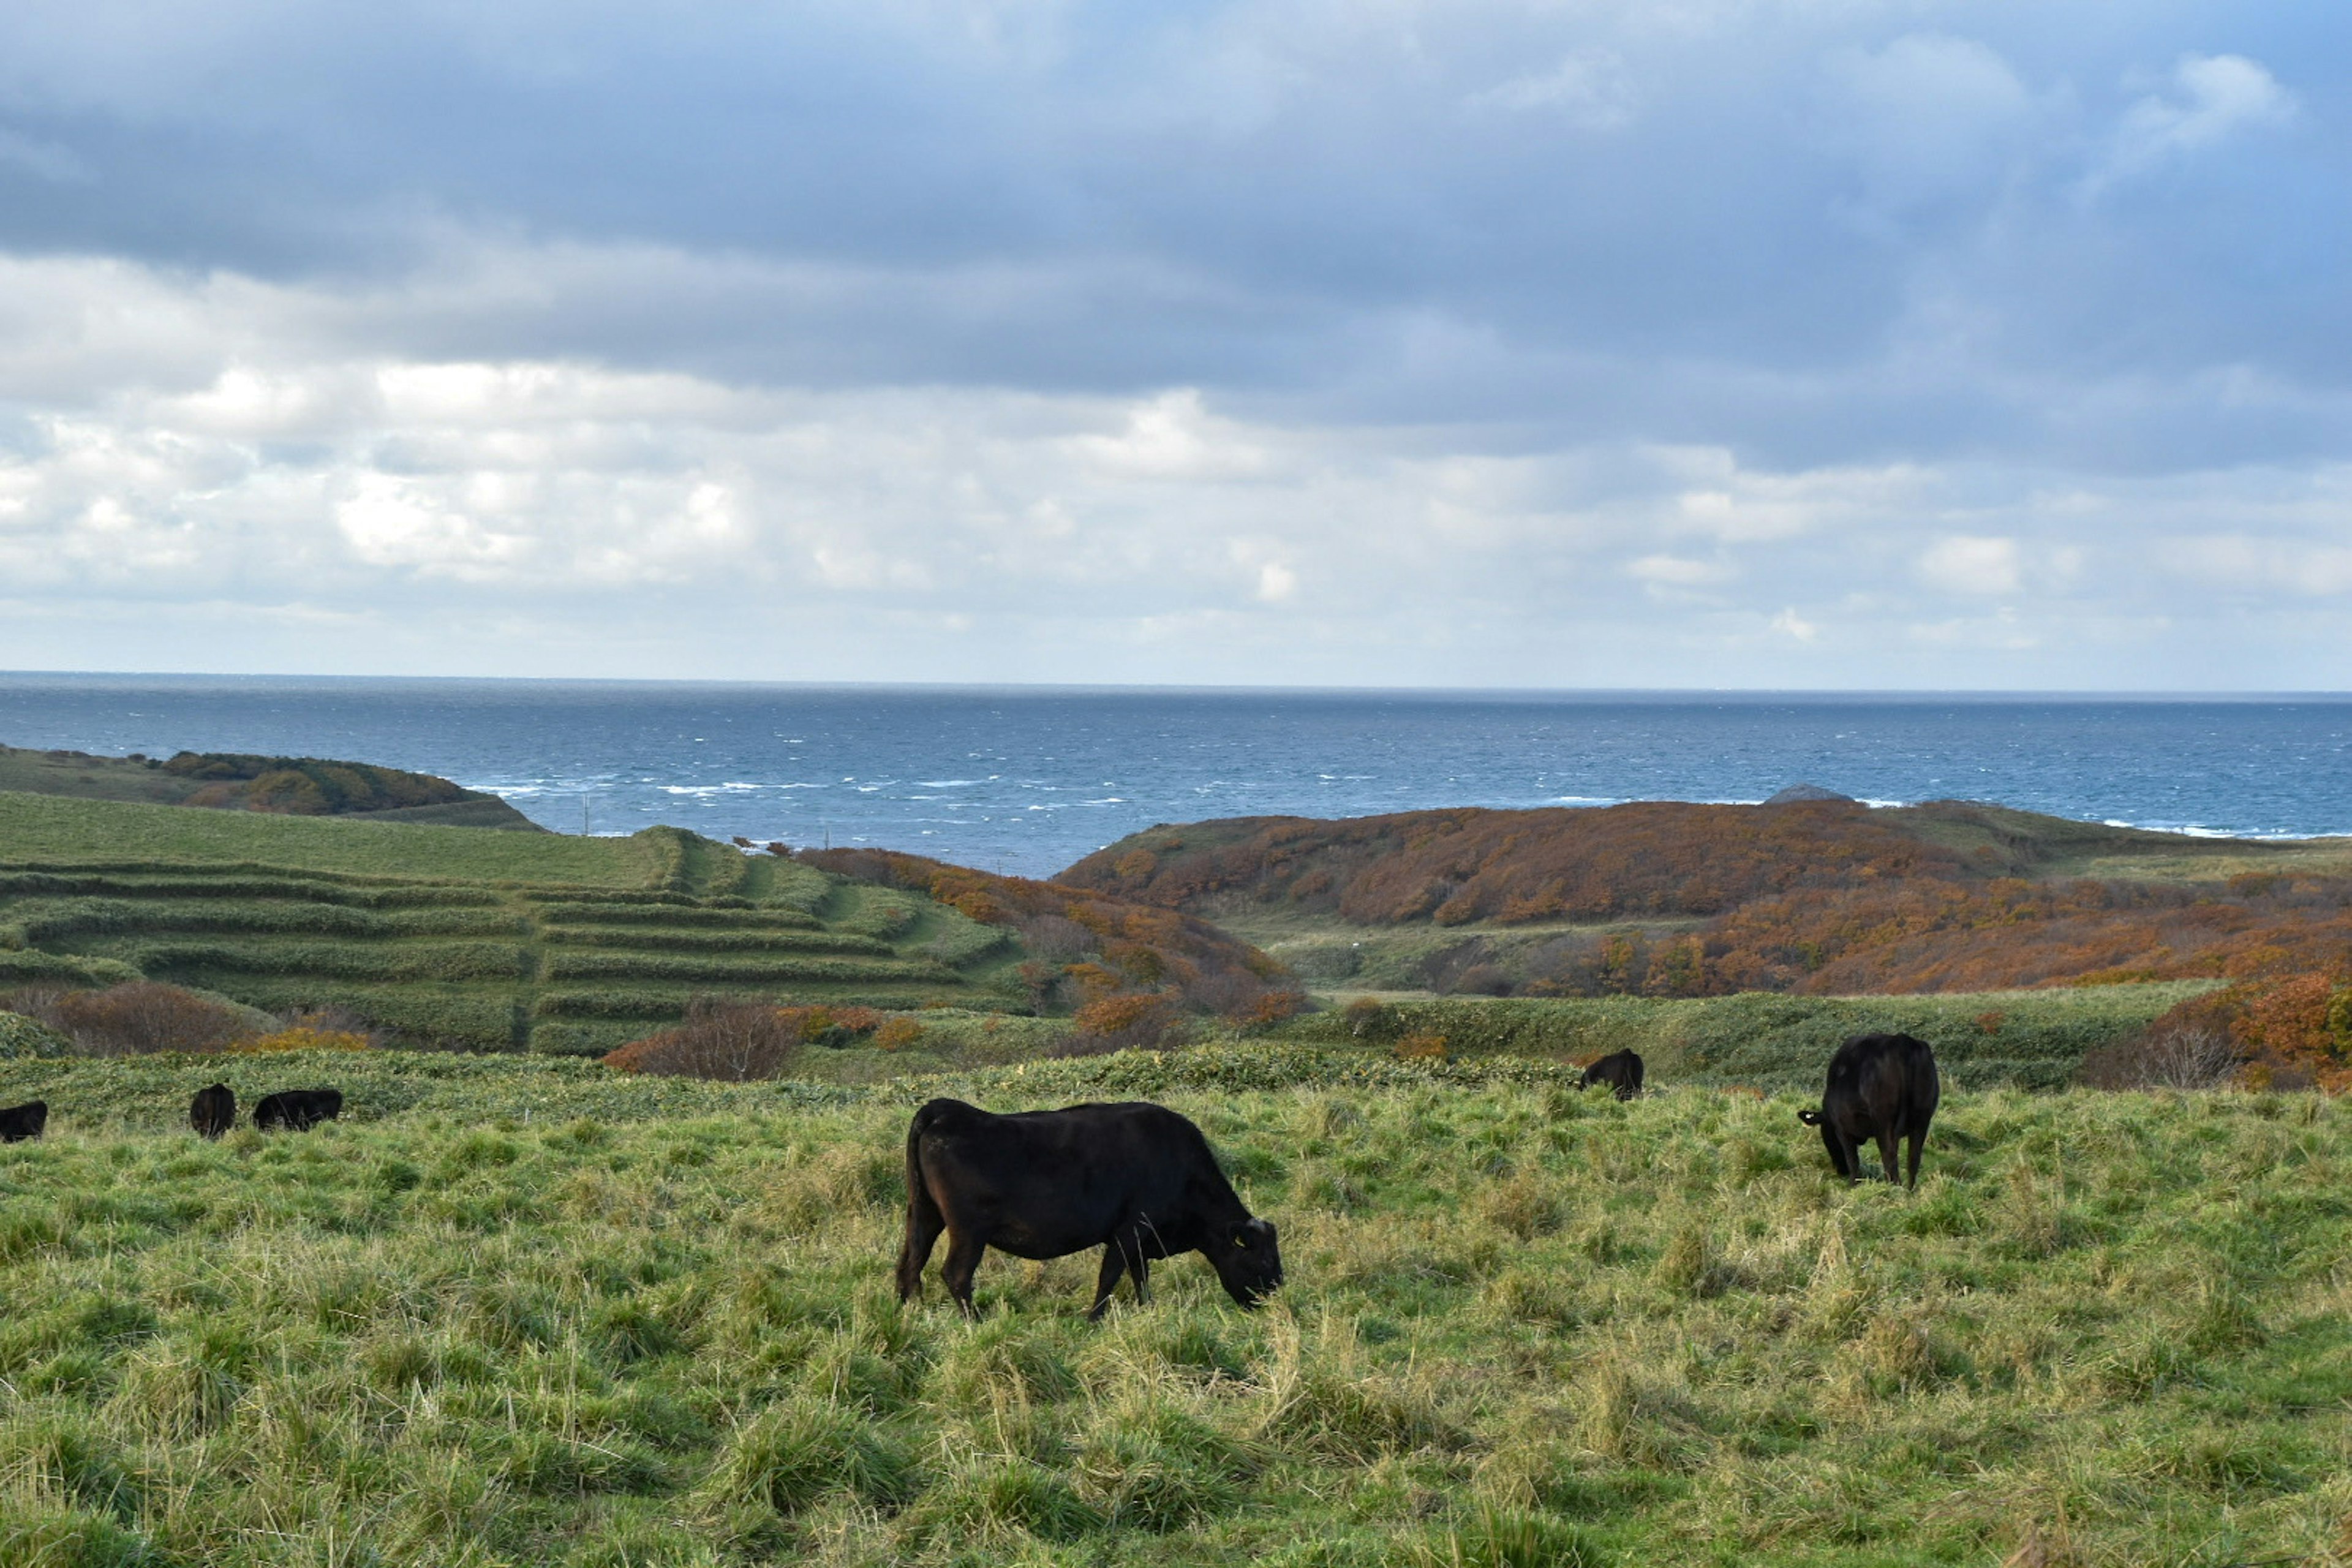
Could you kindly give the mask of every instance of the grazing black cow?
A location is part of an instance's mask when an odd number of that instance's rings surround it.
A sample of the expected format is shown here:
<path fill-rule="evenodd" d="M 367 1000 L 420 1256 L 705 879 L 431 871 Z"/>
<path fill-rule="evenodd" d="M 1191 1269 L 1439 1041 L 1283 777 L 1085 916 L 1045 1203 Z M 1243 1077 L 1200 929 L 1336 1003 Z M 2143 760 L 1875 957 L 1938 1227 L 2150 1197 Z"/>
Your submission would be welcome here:
<path fill-rule="evenodd" d="M 254 1124 L 257 1130 L 305 1131 L 319 1122 L 338 1118 L 343 1099 L 337 1089 L 323 1089 L 279 1091 L 262 1098 L 254 1108 Z"/>
<path fill-rule="evenodd" d="M 1921 1150 L 1939 1099 L 1939 1078 L 1932 1050 L 1926 1042 L 1904 1034 L 1870 1034 L 1847 1038 L 1830 1061 L 1822 1108 L 1799 1111 L 1801 1121 L 1818 1127 L 1835 1169 L 1852 1184 L 1861 1179 L 1860 1145 L 1864 1139 L 1875 1140 L 1887 1182 L 1896 1181 L 1896 1142 L 1907 1139 L 1908 1187 L 1916 1189 Z"/>
<path fill-rule="evenodd" d="M 218 1139 L 234 1126 L 236 1116 L 236 1097 L 234 1091 L 225 1084 L 216 1083 L 196 1092 L 192 1098 L 190 1108 L 190 1124 L 195 1132 L 207 1139 Z"/>
<path fill-rule="evenodd" d="M 966 1316 L 978 1316 L 972 1300 L 973 1273 L 990 1245 L 1025 1259 L 1049 1259 L 1098 1246 L 1104 1249 L 1090 1320 L 1099 1320 L 1123 1271 L 1133 1273 L 1137 1301 L 1145 1301 L 1150 1261 L 1197 1249 L 1206 1257 L 1234 1301 L 1253 1308 L 1284 1280 L 1275 1226 L 1251 1215 L 1221 1171 L 1201 1130 L 1180 1114 L 1151 1103 L 1083 1104 L 1060 1110 L 996 1115 L 951 1099 L 934 1099 L 915 1112 L 907 1141 L 908 1212 L 897 1281 L 901 1302 L 919 1297 L 921 1271 L 942 1229 L 949 1239 L 942 1280 Z"/>
<path fill-rule="evenodd" d="M 0 1109 L 0 1142 L 9 1142 L 39 1138 L 45 1130 L 47 1110 L 45 1100 L 34 1100 L 13 1108 Z"/>
<path fill-rule="evenodd" d="M 1585 1068 L 1580 1082 L 1580 1090 L 1601 1083 L 1612 1086 L 1617 1099 L 1628 1101 L 1641 1094 L 1645 1067 L 1642 1058 L 1630 1048 L 1600 1058 Z"/>

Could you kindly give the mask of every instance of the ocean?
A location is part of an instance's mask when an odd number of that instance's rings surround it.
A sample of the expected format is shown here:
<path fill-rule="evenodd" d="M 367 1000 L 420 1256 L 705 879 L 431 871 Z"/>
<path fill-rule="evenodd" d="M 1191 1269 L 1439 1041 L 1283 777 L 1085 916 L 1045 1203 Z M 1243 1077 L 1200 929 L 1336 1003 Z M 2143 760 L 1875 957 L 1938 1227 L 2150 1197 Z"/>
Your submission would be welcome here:
<path fill-rule="evenodd" d="M 2086 819 L 2210 834 L 2289 837 L 2352 833 L 2352 698 L 2320 696 L 2168 699 L 2085 696 L 1431 692 L 931 688 L 367 679 L 0 674 L 0 744 L 111 753 L 224 751 L 350 758 L 440 774 L 502 796 L 551 829 L 617 834 L 664 822 L 719 837 L 898 848 L 1013 874 L 1045 877 L 1126 834 L 1154 824 L 1274 813 L 1330 817 L 1442 806 L 1597 805 L 1629 800 L 1754 801 L 1801 781 L 1879 803 L 1962 797 Z"/>

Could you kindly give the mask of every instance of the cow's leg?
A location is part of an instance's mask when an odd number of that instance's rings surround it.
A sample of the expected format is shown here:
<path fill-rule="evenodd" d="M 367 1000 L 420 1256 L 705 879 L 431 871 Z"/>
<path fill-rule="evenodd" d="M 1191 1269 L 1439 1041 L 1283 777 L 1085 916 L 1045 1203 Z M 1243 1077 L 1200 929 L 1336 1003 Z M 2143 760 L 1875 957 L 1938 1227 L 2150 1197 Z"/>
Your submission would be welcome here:
<path fill-rule="evenodd" d="M 1860 1141 L 1849 1137 L 1841 1131 L 1838 1135 L 1839 1144 L 1839 1166 L 1841 1173 L 1848 1180 L 1850 1186 L 1857 1184 L 1861 1179 L 1860 1167 Z"/>
<path fill-rule="evenodd" d="M 1891 1185 L 1900 1181 L 1897 1153 L 1898 1137 L 1891 1131 L 1883 1131 L 1874 1135 L 1885 1180 Z"/>
<path fill-rule="evenodd" d="M 1908 1134 L 1906 1153 L 1907 1157 L 1908 1176 L 1906 1186 L 1915 1191 L 1926 1132 L 1924 1129 L 1916 1129 Z"/>
<path fill-rule="evenodd" d="M 1105 1246 L 1097 1279 L 1095 1300 L 1087 1315 L 1090 1321 L 1099 1321 L 1108 1309 L 1116 1285 L 1125 1268 L 1125 1260 L 1118 1241 L 1115 1238 Z"/>
<path fill-rule="evenodd" d="M 942 1268 L 943 1283 L 966 1317 L 976 1320 L 979 1316 L 972 1298 L 973 1278 L 985 1249 L 985 1242 L 968 1233 L 950 1228 L 948 1232 L 949 1247 Z"/>
<path fill-rule="evenodd" d="M 903 1303 L 920 1298 L 920 1277 L 940 1232 L 945 1228 L 945 1219 L 928 1192 L 919 1186 L 910 1191 L 906 1217 L 905 1233 L 898 1267 L 897 1279 L 898 1299 Z"/>

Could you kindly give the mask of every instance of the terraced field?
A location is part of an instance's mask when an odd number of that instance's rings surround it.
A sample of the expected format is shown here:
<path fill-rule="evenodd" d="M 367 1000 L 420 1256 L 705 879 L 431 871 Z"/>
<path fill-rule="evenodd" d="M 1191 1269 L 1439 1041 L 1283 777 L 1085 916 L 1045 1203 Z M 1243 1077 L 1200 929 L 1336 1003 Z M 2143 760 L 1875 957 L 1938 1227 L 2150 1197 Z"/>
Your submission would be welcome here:
<path fill-rule="evenodd" d="M 978 1007 L 1007 995 L 991 984 L 1021 955 L 1010 935 L 913 893 L 856 884 L 786 860 L 751 856 L 675 828 L 653 827 L 625 839 L 588 840 L 417 826 L 209 816 L 160 807 L 0 795 L 0 984 L 100 984 L 142 977 L 209 990 L 274 1012 L 336 1005 L 416 1040 L 488 1049 L 596 1054 L 679 1017 L 693 996 L 740 994 L 904 1009 L 940 1001 Z"/>

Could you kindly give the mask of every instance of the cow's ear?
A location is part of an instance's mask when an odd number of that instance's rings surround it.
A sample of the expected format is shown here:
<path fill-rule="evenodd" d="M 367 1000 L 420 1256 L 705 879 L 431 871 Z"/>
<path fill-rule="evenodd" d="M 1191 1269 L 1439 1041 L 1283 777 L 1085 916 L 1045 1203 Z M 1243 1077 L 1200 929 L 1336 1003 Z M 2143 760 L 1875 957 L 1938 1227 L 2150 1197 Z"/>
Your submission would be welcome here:
<path fill-rule="evenodd" d="M 1805 1124 L 1816 1126 L 1820 1124 L 1822 1119 L 1822 1114 L 1818 1110 L 1805 1109 L 1797 1112 L 1800 1121 Z"/>

